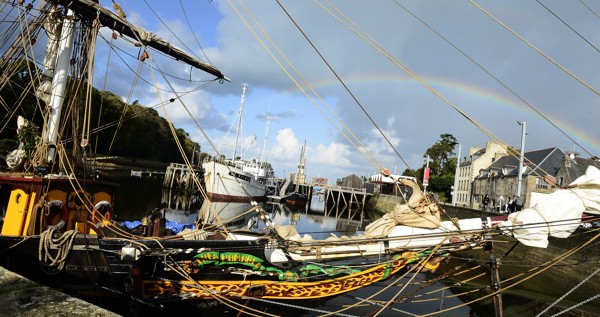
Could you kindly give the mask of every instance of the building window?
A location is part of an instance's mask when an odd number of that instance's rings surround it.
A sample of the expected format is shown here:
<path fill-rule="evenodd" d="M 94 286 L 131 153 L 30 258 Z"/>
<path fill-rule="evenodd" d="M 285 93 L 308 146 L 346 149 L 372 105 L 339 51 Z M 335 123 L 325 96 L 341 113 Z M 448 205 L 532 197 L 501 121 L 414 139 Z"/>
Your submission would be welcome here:
<path fill-rule="evenodd" d="M 536 178 L 536 188 L 542 188 L 547 189 L 548 187 L 548 183 L 543 179 L 545 178 L 537 177 Z"/>

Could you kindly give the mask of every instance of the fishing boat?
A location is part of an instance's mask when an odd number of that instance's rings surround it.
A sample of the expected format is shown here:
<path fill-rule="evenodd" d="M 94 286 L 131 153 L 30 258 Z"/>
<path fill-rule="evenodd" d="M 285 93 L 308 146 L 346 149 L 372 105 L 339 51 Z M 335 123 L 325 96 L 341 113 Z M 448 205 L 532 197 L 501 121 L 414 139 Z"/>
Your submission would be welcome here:
<path fill-rule="evenodd" d="M 145 32 L 127 21 L 120 6 L 115 14 L 90 0 L 41 2 L 33 15 L 21 14 L 14 23 L 26 22 L 32 26 L 14 36 L 12 49 L 5 54 L 27 52 L 45 41 L 30 41 L 31 32 L 40 32 L 43 20 L 49 36 L 46 44 L 50 53 L 42 70 L 25 60 L 6 55 L 2 57 L 3 86 L 15 79 L 35 81 L 43 72 L 49 82 L 40 86 L 51 87 L 50 92 L 27 100 L 51 110 L 45 118 L 44 139 L 35 143 L 36 155 L 27 155 L 28 144 L 22 143 L 11 155 L 9 169 L 0 176 L 0 203 L 2 207 L 2 229 L 0 235 L 0 265 L 33 280 L 84 298 L 122 300 L 157 311 L 170 307 L 202 302 L 225 304 L 240 311 L 250 309 L 246 304 L 251 299 L 293 302 L 334 297 L 384 280 L 403 270 L 433 270 L 449 252 L 479 246 L 483 236 L 473 230 L 484 230 L 492 221 L 478 219 L 444 224 L 438 228 L 421 229 L 396 223 L 373 223 L 363 234 L 347 238 L 320 240 L 298 234 L 292 226 L 276 226 L 258 204 L 252 203 L 246 213 L 254 213 L 264 224 L 260 231 L 228 230 L 211 219 L 211 230 L 199 224 L 175 234 L 166 227 L 166 209 L 156 209 L 132 229 L 115 220 L 116 204 L 114 197 L 119 185 L 89 176 L 90 168 L 82 159 L 79 169 L 72 167 L 78 162 L 67 155 L 66 147 L 88 149 L 91 138 L 87 135 L 65 138 L 63 124 L 72 122 L 62 117 L 76 111 L 61 111 L 66 100 L 76 99 L 77 91 L 72 91 L 71 99 L 65 98 L 65 86 L 91 89 L 92 67 L 75 68 L 79 63 L 90 62 L 94 55 L 93 45 L 87 45 L 103 26 L 112 30 L 115 40 L 122 35 L 134 39 L 141 48 L 140 63 L 149 62 L 151 47 L 223 80 L 228 80 L 216 67 L 204 63 L 158 37 Z M 229 175 L 240 181 L 253 181 L 228 165 L 219 171 L 217 161 L 203 166 L 208 176 Z M 18 130 L 23 135 L 36 129 L 26 120 L 20 118 Z M 30 8 L 17 2 L 6 1 L 2 4 L 20 12 L 29 12 Z M 246 198 L 259 199 L 262 194 L 258 187 L 255 192 L 239 193 Z M 34 96 L 37 85 L 27 85 L 25 95 Z M 74 29 L 90 36 L 75 40 Z M 244 171 L 244 167 L 233 159 L 229 163 Z M 270 171 L 267 165 L 258 165 L 259 170 Z M 201 184 L 192 172 L 193 184 Z M 359 265 L 349 266 L 347 261 L 355 260 Z M 454 238 L 450 240 L 445 237 L 451 233 Z"/>
<path fill-rule="evenodd" d="M 306 140 L 303 146 L 302 146 L 299 164 L 297 173 L 295 173 L 294 178 L 294 187 L 293 191 L 286 194 L 283 199 L 286 204 L 295 205 L 306 205 L 308 201 L 309 197 L 309 193 L 305 192 L 301 192 L 301 183 L 305 183 L 305 160 Z"/>
<path fill-rule="evenodd" d="M 221 156 L 212 157 L 201 165 L 204 171 L 204 180 L 207 196 L 211 201 L 232 202 L 245 202 L 252 201 L 261 202 L 265 200 L 268 180 L 275 177 L 273 167 L 267 162 L 263 162 L 256 159 L 248 160 L 244 160 L 237 151 L 239 143 L 243 112 L 244 99 L 247 85 L 243 84 L 242 89 L 242 93 L 238 117 L 238 122 L 234 152 L 231 160 Z"/>

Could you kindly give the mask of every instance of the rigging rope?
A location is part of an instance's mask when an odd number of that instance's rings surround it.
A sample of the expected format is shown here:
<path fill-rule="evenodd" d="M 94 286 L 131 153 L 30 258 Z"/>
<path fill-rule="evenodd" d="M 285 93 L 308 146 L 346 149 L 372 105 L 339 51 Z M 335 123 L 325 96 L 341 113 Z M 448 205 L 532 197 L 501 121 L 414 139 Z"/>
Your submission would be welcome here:
<path fill-rule="evenodd" d="M 590 85 L 586 82 L 571 72 L 538 48 L 521 36 L 482 7 L 472 0 L 468 0 L 469 2 L 483 13 L 493 20 L 527 45 L 561 70 L 570 76 L 581 84 L 587 88 L 596 95 L 600 96 L 600 92 L 595 89 Z"/>
<path fill-rule="evenodd" d="M 351 31 L 402 70 L 444 102 L 475 126 L 491 139 L 502 144 L 508 144 L 463 111 L 455 104 L 435 89 L 427 82 L 411 70 L 386 49 L 364 31 L 360 27 L 354 23 L 345 15 L 331 4 L 329 1 L 325 0 L 328 4 L 336 10 L 351 26 L 335 15 L 329 10 L 319 3 L 316 3 L 324 10 Z M 510 147 L 506 147 L 510 154 L 516 157 L 519 153 Z M 409 167 L 397 150 L 392 145 L 392 148 L 405 164 Z M 536 169 L 531 172 L 537 174 L 539 173 Z"/>
<path fill-rule="evenodd" d="M 426 22 L 396 0 L 393 1 L 405 11 L 416 19 L 427 28 L 451 46 L 498 83 L 527 106 L 555 128 L 576 145 L 591 156 L 594 156 L 587 149 L 569 135 L 548 117 L 526 100 L 514 90 L 487 69 L 464 51 L 439 32 Z M 528 160 L 531 165 L 536 166 L 532 162 Z"/>
<path fill-rule="evenodd" d="M 182 10 L 181 10 L 190 29 L 190 33 L 192 34 L 196 43 L 209 64 L 212 64 L 208 56 L 205 52 L 196 35 L 189 20 L 185 9 L 181 0 L 179 0 L 180 6 Z M 191 71 L 190 73 L 190 78 L 191 76 Z"/>
<path fill-rule="evenodd" d="M 125 116 L 129 107 L 129 102 L 130 102 L 138 80 L 141 69 L 144 63 L 142 60 L 138 60 L 138 67 L 135 73 L 134 81 L 129 90 L 129 93 L 124 104 L 123 109 L 116 128 L 110 143 L 108 150 L 108 152 L 111 152 L 113 146 L 117 136 L 121 128 L 124 121 Z"/>
<path fill-rule="evenodd" d="M 338 131 L 341 135 L 345 137 L 348 142 L 353 145 L 368 162 L 378 170 L 384 167 L 370 152 L 366 146 L 359 147 L 356 142 L 360 143 L 357 137 L 350 138 L 346 132 L 336 124 L 332 120 L 309 94 L 307 91 L 290 73 L 275 56 L 271 50 L 269 50 L 264 42 L 250 26 L 248 22 L 243 18 L 237 8 L 229 0 L 228 2 L 232 8 L 244 23 L 248 29 L 271 57 L 294 84 L 307 98 L 315 107 Z M 350 135 L 354 136 L 350 130 L 343 123 L 314 89 L 305 79 L 293 65 L 285 56 L 247 9 L 240 0 L 240 3 L 269 42 L 287 63 L 289 66 L 300 79 L 323 105 L 327 108 Z"/>
<path fill-rule="evenodd" d="M 570 311 L 576 308 L 589 302 L 597 299 L 600 298 L 600 294 L 597 294 L 583 301 L 564 310 L 558 313 L 551 316 L 552 317 L 558 316 Z"/>
<path fill-rule="evenodd" d="M 468 301 L 463 303 L 446 309 L 431 313 L 422 315 L 423 317 L 436 315 L 443 313 L 478 302 L 496 295 L 507 290 L 516 286 L 532 278 L 549 269 L 555 265 L 559 263 L 568 257 L 579 251 L 592 242 L 600 237 L 600 232 L 593 237 L 581 245 L 573 248 L 570 250 L 548 261 L 548 265 L 542 268 L 539 266 L 538 268 L 539 270 L 535 272 L 530 271 L 526 272 L 528 275 L 520 280 L 516 283 L 506 286 L 499 290 L 480 297 L 474 300 Z M 506 280 L 502 280 L 501 283 L 503 286 Z M 526 273 L 524 273 L 516 276 L 521 276 Z"/>
<path fill-rule="evenodd" d="M 583 280 L 581 281 L 571 289 L 563 295 L 557 299 L 545 309 L 543 311 L 536 315 L 536 317 L 538 317 L 542 315 L 550 309 L 557 304 L 583 284 L 599 272 L 600 272 L 600 268 L 598 268 L 591 274 Z"/>
<path fill-rule="evenodd" d="M 283 303 L 275 301 L 252 297 L 242 296 L 241 298 L 255 301 L 267 303 L 271 305 L 277 305 L 296 309 L 301 310 L 318 313 L 325 313 L 327 314 L 322 316 L 334 316 L 353 317 L 357 317 L 356 315 L 344 314 L 345 313 L 334 312 L 303 306 L 286 303 Z"/>

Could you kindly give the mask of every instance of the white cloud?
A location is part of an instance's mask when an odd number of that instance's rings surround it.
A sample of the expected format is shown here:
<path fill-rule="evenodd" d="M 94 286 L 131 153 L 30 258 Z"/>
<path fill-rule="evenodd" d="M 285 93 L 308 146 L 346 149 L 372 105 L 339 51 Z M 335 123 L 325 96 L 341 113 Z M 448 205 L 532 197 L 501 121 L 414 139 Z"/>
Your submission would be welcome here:
<path fill-rule="evenodd" d="M 310 154 L 311 163 L 313 162 L 316 164 L 322 164 L 331 167 L 343 168 L 344 167 L 351 167 L 351 162 L 349 158 L 351 152 L 348 146 L 340 143 L 333 142 L 327 145 L 322 144 L 318 144 L 317 146 Z"/>
<path fill-rule="evenodd" d="M 276 144 L 273 148 L 270 153 L 270 159 L 276 161 L 294 160 L 299 160 L 302 145 L 298 140 L 293 130 L 289 128 L 286 128 L 278 131 L 276 138 Z M 297 161 L 295 161 L 293 165 L 297 165 Z"/>

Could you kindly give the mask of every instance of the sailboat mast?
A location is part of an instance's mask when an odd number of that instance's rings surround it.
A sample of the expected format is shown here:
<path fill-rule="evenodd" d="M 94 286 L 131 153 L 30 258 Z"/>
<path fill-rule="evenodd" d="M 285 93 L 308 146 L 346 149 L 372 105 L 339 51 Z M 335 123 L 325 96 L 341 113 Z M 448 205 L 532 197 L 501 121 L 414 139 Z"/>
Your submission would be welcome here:
<path fill-rule="evenodd" d="M 264 141 L 260 161 L 259 163 L 263 166 L 265 165 L 264 162 L 264 155 L 266 150 L 266 146 L 268 137 L 270 121 L 270 117 L 269 113 L 267 113 L 266 118 L 266 129 Z M 260 166 L 259 168 L 259 173 L 260 171 Z M 266 168 L 266 167 L 267 166 L 263 167 Z"/>
<path fill-rule="evenodd" d="M 301 173 L 303 176 L 304 172 L 304 159 L 306 143 L 306 139 L 305 142 L 301 150 L 301 154 L 299 163 L 298 167 L 298 171 L 296 175 L 296 192 L 300 191 L 299 190 L 300 177 Z"/>
<path fill-rule="evenodd" d="M 58 133 L 63 102 L 65 97 L 65 92 L 67 84 L 69 63 L 70 62 L 73 46 L 75 20 L 73 11 L 69 9 L 64 19 L 61 34 L 58 50 L 58 54 L 54 76 L 52 82 L 52 91 L 49 104 L 50 112 L 48 120 L 48 125 L 46 130 L 45 139 L 49 146 L 47 159 L 48 163 L 53 163 L 56 152 L 56 144 L 58 137 Z"/>
<path fill-rule="evenodd" d="M 236 133 L 236 137 L 232 159 L 233 160 L 237 159 L 236 158 L 237 150 L 239 142 L 241 130 L 242 121 L 243 107 L 245 96 L 246 89 L 247 85 L 248 84 L 244 83 L 242 85 L 242 92 L 239 111 L 238 116 L 238 125 Z M 240 156 L 242 152 L 240 148 Z"/>

